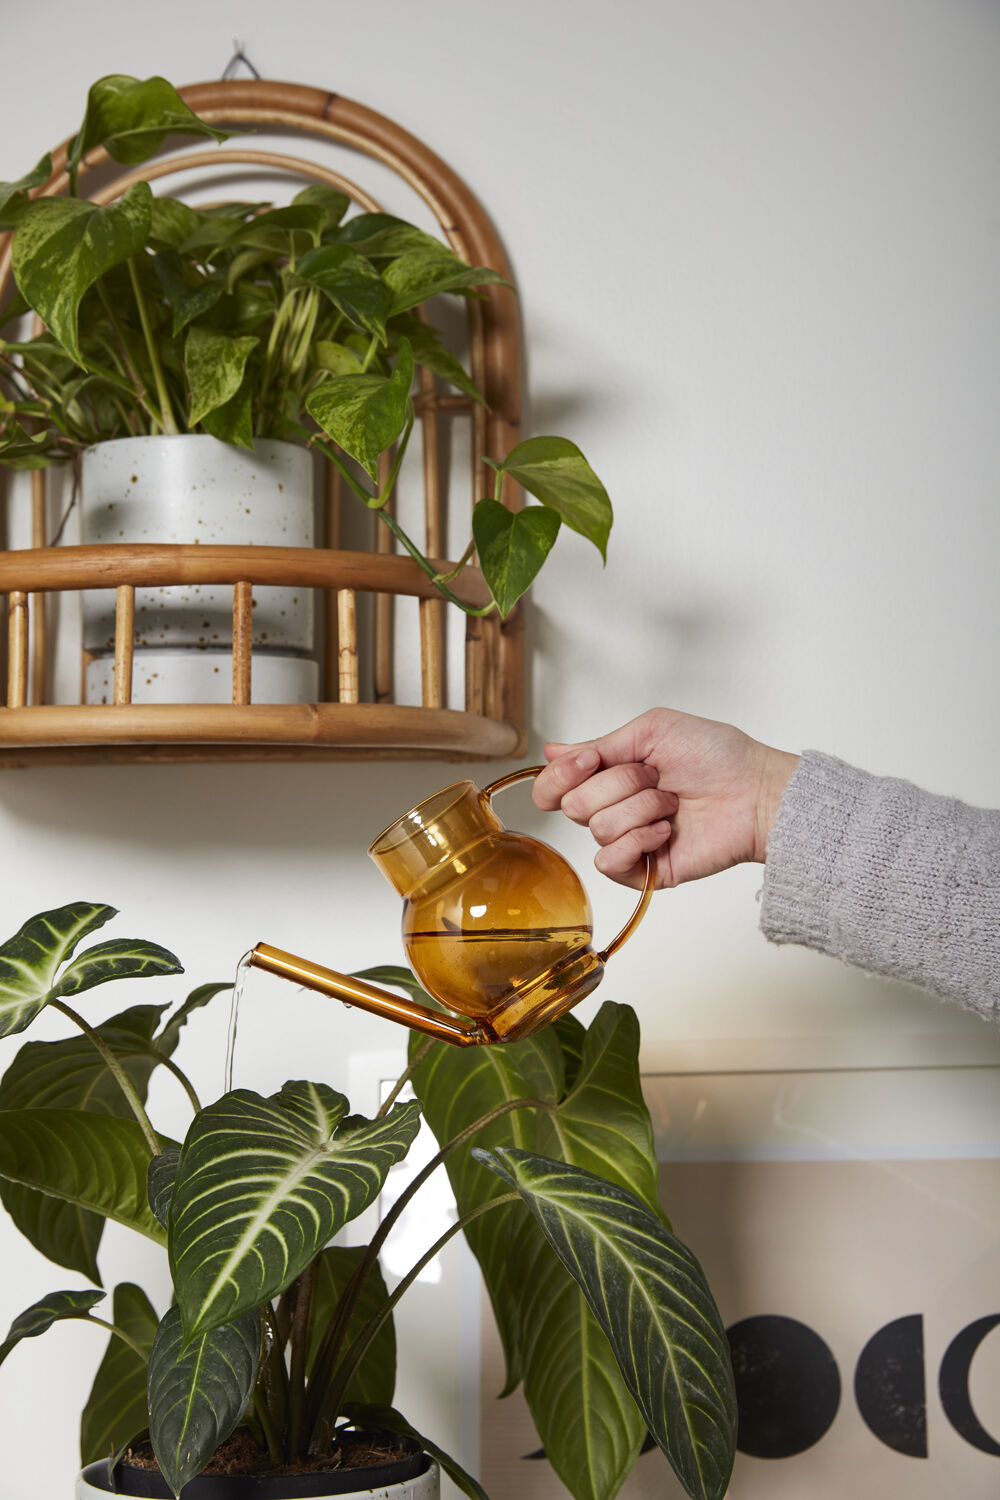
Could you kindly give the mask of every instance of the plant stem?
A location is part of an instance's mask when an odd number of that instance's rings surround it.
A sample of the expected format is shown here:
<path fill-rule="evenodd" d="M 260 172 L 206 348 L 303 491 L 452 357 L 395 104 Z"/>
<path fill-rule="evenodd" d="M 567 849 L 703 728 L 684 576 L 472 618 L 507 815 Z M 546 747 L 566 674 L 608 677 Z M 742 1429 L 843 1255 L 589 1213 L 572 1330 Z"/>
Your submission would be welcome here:
<path fill-rule="evenodd" d="M 99 278 L 95 285 L 117 343 L 126 374 L 131 382 L 131 392 L 153 422 L 158 423 L 160 418 L 150 405 L 145 385 L 134 365 L 125 340 L 101 280 Z M 96 373 L 102 373 L 101 368 L 88 365 L 88 368 L 94 368 Z"/>
<path fill-rule="evenodd" d="M 131 1336 L 118 1326 L 91 1313 L 84 1321 L 91 1322 L 100 1326 L 118 1337 L 136 1353 L 145 1365 L 148 1361 L 148 1351 L 138 1344 Z"/>
<path fill-rule="evenodd" d="M 400 1299 L 423 1269 L 455 1234 L 463 1230 L 476 1219 L 489 1210 L 514 1201 L 522 1201 L 520 1193 L 511 1191 L 478 1206 L 449 1227 L 416 1263 L 396 1287 L 382 1308 L 366 1323 L 336 1368 L 313 1427 L 313 1438 L 334 1418 L 340 1407 L 345 1392 L 369 1345 Z"/>
<path fill-rule="evenodd" d="M 81 1016 L 61 1000 L 52 1000 L 49 1005 L 63 1014 L 81 1029 L 95 1047 L 114 1077 L 142 1130 L 152 1156 L 158 1156 L 161 1151 L 161 1145 L 135 1088 L 111 1049 L 97 1031 Z"/>
<path fill-rule="evenodd" d="M 379 511 L 379 515 L 397 539 L 431 581 L 441 595 L 468 615 L 480 618 L 491 613 L 496 608 L 494 600 L 482 607 L 475 607 L 467 604 L 451 591 L 441 580 L 437 572 L 399 525 L 399 523 L 384 509 Z"/>
<path fill-rule="evenodd" d="M 202 1107 L 198 1096 L 190 1080 L 180 1067 L 167 1055 L 154 1048 L 150 1053 L 154 1059 L 176 1077 L 185 1091 L 195 1113 L 199 1113 Z"/>
<path fill-rule="evenodd" d="M 311 1386 L 321 1392 L 329 1379 L 329 1371 L 335 1366 L 340 1346 L 363 1287 L 377 1260 L 386 1238 L 416 1193 L 431 1174 L 456 1150 L 489 1124 L 515 1110 L 523 1108 L 539 1108 L 551 1111 L 555 1106 L 534 1098 L 523 1098 L 504 1102 L 474 1121 L 451 1140 L 421 1169 L 388 1210 L 374 1234 L 358 1267 L 341 1297 L 333 1317 L 326 1331 L 314 1362 Z"/>
<path fill-rule="evenodd" d="M 418 1046 L 412 1060 L 394 1084 L 392 1089 L 380 1107 L 375 1117 L 377 1119 L 384 1118 L 391 1106 L 396 1100 L 415 1070 L 434 1045 L 433 1037 L 427 1037 Z"/>
<path fill-rule="evenodd" d="M 253 1393 L 253 1408 L 265 1438 L 269 1456 L 276 1465 L 281 1463 L 282 1457 L 278 1440 L 264 1394 L 258 1381 Z"/>
<path fill-rule="evenodd" d="M 160 406 L 159 423 L 165 434 L 176 435 L 178 431 L 162 367 L 156 347 L 145 301 L 134 262 L 134 258 L 130 257 L 127 262 L 127 266 L 155 384 Z"/>
<path fill-rule="evenodd" d="M 306 1417 L 305 1394 L 305 1375 L 308 1352 L 313 1292 L 318 1263 L 314 1257 L 299 1278 L 295 1300 L 291 1336 L 291 1353 L 289 1379 L 289 1458 L 292 1463 L 299 1462 L 304 1455 Z"/>

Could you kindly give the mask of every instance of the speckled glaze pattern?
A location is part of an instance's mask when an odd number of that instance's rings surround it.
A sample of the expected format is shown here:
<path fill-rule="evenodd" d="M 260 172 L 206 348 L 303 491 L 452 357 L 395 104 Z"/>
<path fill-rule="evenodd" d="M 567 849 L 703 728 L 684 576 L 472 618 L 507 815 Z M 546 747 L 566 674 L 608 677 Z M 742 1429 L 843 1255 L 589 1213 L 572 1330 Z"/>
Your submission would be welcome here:
<path fill-rule="evenodd" d="M 253 453 L 202 434 L 121 438 L 96 445 L 83 454 L 81 496 L 81 540 L 85 545 L 122 542 L 312 547 L 315 533 L 311 454 L 298 445 L 272 440 L 257 440 Z M 228 586 L 136 590 L 135 645 L 143 648 L 177 646 L 223 649 L 232 638 L 232 587 Z M 312 591 L 262 587 L 254 589 L 254 645 L 270 649 L 308 652 L 314 648 Z M 111 589 L 83 594 L 83 642 L 87 652 L 113 651 L 115 595 Z"/>
<path fill-rule="evenodd" d="M 418 1477 L 395 1484 L 352 1492 L 348 1495 L 341 1494 L 336 1500 L 440 1500 L 440 1471 L 437 1463 L 431 1463 L 429 1469 Z M 106 1500 L 107 1491 L 96 1487 L 87 1480 L 86 1471 L 77 1477 L 74 1500 Z M 291 1490 L 290 1495 L 294 1497 L 295 1491 Z"/>
<path fill-rule="evenodd" d="M 204 649 L 154 648 L 135 650 L 133 663 L 132 702 L 139 704 L 175 703 L 226 704 L 232 701 L 232 652 Z M 258 651 L 253 654 L 251 669 L 251 700 L 255 703 L 287 704 L 317 702 L 319 695 L 319 674 L 317 662 L 305 656 Z M 85 674 L 87 704 L 110 704 L 114 702 L 114 660 L 107 654 L 88 661 Z"/>

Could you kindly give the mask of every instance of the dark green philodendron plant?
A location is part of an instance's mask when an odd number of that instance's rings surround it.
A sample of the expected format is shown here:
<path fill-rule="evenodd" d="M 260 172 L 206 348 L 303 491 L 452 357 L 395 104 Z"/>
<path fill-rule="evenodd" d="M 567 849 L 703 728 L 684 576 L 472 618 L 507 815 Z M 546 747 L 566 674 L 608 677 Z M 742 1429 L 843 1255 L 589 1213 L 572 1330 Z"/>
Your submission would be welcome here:
<path fill-rule="evenodd" d="M 84 122 L 68 149 L 69 195 L 37 196 L 53 176 L 49 156 L 19 181 L 0 183 L 0 231 L 10 230 L 16 294 L 0 314 L 0 329 L 32 309 L 46 325 L 38 337 L 0 342 L 0 465 L 28 469 L 68 460 L 97 441 L 137 435 L 199 432 L 251 449 L 255 438 L 273 437 L 316 446 L 336 465 L 355 496 L 375 511 L 448 600 L 469 613 L 509 612 L 545 561 L 563 523 L 590 540 L 605 558 L 613 511 L 604 487 L 576 445 L 561 436 L 536 436 L 486 460 L 496 472 L 495 493 L 479 500 L 472 513 L 472 539 L 457 567 L 442 575 L 387 509 L 414 424 L 414 370 L 421 365 L 478 403 L 484 399 L 456 353 L 418 311 L 429 299 L 446 294 L 477 296 L 476 288 L 504 280 L 495 269 L 467 265 L 441 241 L 406 221 L 377 212 L 349 216 L 350 198 L 324 184 L 307 187 L 286 206 L 235 202 L 200 211 L 179 200 L 155 197 L 143 180 L 103 207 L 76 196 L 78 170 L 85 154 L 101 146 L 119 163 L 140 165 L 160 149 L 167 135 L 227 136 L 195 115 L 165 79 L 109 75 L 91 86 Z M 449 585 L 475 551 L 493 601 L 479 610 L 461 601 Z M 499 500 L 505 475 L 541 502 L 513 513 Z"/>
<path fill-rule="evenodd" d="M 508 1391 L 521 1382 L 549 1460 L 576 1500 L 612 1500 L 650 1434 L 692 1498 L 716 1500 L 726 1492 L 736 1444 L 735 1395 L 726 1334 L 700 1265 L 673 1233 L 658 1204 L 651 1124 L 639 1087 L 637 1020 L 630 1007 L 606 1002 L 588 1029 L 568 1015 L 521 1043 L 465 1050 L 413 1036 L 409 1069 L 373 1120 L 351 1114 L 347 1099 L 322 1082 L 290 1082 L 268 1098 L 239 1087 L 204 1107 L 173 1055 L 190 1013 L 228 985 L 203 985 L 168 1015 L 166 1005 L 135 1005 L 95 1025 L 75 1010 L 76 995 L 107 980 L 181 972 L 174 955 L 148 941 L 101 942 L 76 955 L 77 944 L 115 914 L 109 906 L 80 902 L 33 917 L 0 950 L 0 1034 L 20 1033 L 45 1006 L 76 1023 L 71 1039 L 22 1045 L 0 1082 L 0 1193 L 16 1225 L 47 1258 L 101 1286 L 96 1256 L 105 1220 L 112 1219 L 166 1248 L 174 1302 L 161 1318 L 137 1284 L 115 1287 L 110 1319 L 94 1312 L 103 1290 L 54 1290 L 15 1319 L 0 1353 L 70 1317 L 111 1331 L 82 1419 L 82 1461 L 107 1457 L 146 1435 L 175 1495 L 238 1426 L 278 1465 L 329 1451 L 351 1427 L 416 1436 L 467 1496 L 485 1500 L 483 1488 L 393 1407 L 396 1352 L 392 1310 L 428 1259 L 455 1233 L 464 1230 L 492 1297 L 506 1356 Z M 449 1171 L 459 1219 L 390 1291 L 379 1269 L 379 1249 L 402 1211 L 441 1163 Z M 388 1211 L 367 1248 L 331 1244 L 340 1229 L 375 1201 L 388 1171 L 410 1148 L 423 1113 L 441 1148 Z M 182 1144 L 154 1129 L 144 1108 L 149 1078 L 156 1067 L 167 1068 L 185 1089 L 194 1114 Z M 406 969 L 377 969 L 367 975 L 412 990 L 431 1005 Z M 408 1078 L 417 1100 L 397 1102 Z"/>

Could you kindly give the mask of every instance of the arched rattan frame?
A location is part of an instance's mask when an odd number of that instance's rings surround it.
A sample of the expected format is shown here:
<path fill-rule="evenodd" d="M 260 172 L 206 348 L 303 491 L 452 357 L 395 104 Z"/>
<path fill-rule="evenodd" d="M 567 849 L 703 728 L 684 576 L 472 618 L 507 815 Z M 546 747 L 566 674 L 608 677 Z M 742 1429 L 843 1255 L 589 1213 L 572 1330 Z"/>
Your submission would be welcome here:
<path fill-rule="evenodd" d="M 514 757 L 525 746 L 522 608 L 505 620 L 465 616 L 465 706 L 452 710 L 443 704 L 442 601 L 412 558 L 392 554 L 387 529 L 379 525 L 372 552 L 346 551 L 338 547 L 339 479 L 332 465 L 327 473 L 327 545 L 312 549 L 187 546 L 45 546 L 46 471 L 32 473 L 32 547 L 0 553 L 0 595 L 7 595 L 6 700 L 0 711 L 0 766 L 74 762 L 266 759 L 416 758 L 470 759 Z M 427 204 L 454 251 L 470 263 L 489 265 L 510 280 L 509 266 L 495 230 L 475 196 L 442 160 L 400 126 L 356 102 L 310 87 L 259 79 L 196 84 L 179 90 L 190 107 L 211 124 L 272 127 L 345 145 L 392 168 Z M 209 582 L 233 585 L 233 702 L 229 705 L 141 705 L 130 702 L 135 588 Z M 491 491 L 482 455 L 503 455 L 518 439 L 520 354 L 514 296 L 507 286 L 491 286 L 469 306 L 471 370 L 488 403 L 487 411 L 459 394 L 438 391 L 433 375 L 423 370 L 416 400 L 423 437 L 426 553 L 439 558 L 442 550 L 441 424 L 459 412 L 471 422 L 472 498 Z M 285 706 L 250 703 L 250 593 L 254 584 L 321 589 L 327 632 L 325 699 L 315 704 Z M 46 594 L 95 587 L 116 588 L 115 702 L 107 705 L 59 705 L 47 703 Z M 94 201 L 108 202 L 140 179 L 151 181 L 171 172 L 232 164 L 279 168 L 342 188 L 364 209 L 378 206 L 363 188 L 314 161 L 238 147 L 161 156 L 92 193 Z M 394 599 L 418 599 L 421 646 L 421 703 L 395 703 L 391 616 Z M 363 701 L 358 668 L 356 600 L 364 591 L 374 595 L 371 701 Z M 468 603 L 484 603 L 489 597 L 479 572 L 469 567 L 454 587 Z M 53 153 L 53 175 L 43 192 L 56 195 L 67 188 L 66 142 Z M 0 236 L 0 298 L 10 283 L 10 249 Z M 80 177 L 108 161 L 103 150 L 88 154 Z"/>

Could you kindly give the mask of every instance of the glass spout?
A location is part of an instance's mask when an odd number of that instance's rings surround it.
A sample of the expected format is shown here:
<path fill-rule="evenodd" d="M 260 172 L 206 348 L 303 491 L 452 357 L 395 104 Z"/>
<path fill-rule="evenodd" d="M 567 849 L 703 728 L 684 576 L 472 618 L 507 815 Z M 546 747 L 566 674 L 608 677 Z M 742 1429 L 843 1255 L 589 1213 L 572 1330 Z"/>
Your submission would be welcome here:
<path fill-rule="evenodd" d="M 372 1013 L 397 1022 L 441 1040 L 462 1046 L 486 1044 L 498 1040 L 488 1025 L 467 1023 L 445 1013 L 432 1011 L 410 1000 L 356 978 L 327 968 L 282 950 L 260 943 L 249 954 L 249 964 Z"/>

